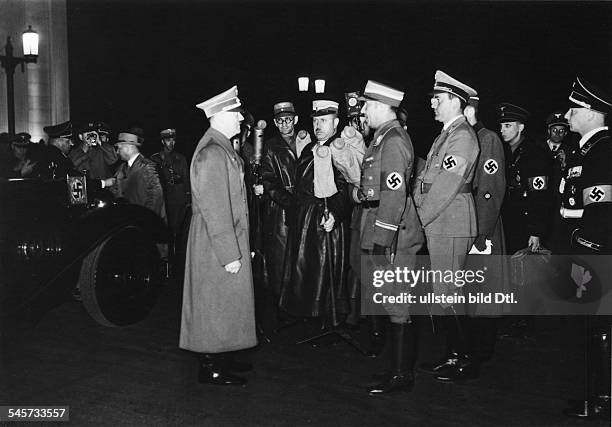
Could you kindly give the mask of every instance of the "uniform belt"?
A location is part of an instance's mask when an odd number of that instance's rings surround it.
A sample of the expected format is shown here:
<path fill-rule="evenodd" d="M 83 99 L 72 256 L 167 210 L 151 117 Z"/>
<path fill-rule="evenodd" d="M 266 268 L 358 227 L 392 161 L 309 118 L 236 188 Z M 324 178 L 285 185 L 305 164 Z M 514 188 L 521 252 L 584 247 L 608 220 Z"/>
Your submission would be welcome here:
<path fill-rule="evenodd" d="M 365 200 L 361 202 L 363 208 L 375 208 L 379 207 L 380 201 L 378 200 Z"/>
<path fill-rule="evenodd" d="M 584 209 L 568 209 L 564 207 L 560 207 L 560 213 L 563 218 L 582 218 L 583 213 Z"/>
<path fill-rule="evenodd" d="M 472 191 L 472 187 L 471 183 L 464 183 L 460 188 L 458 192 L 459 193 L 471 193 Z M 428 193 L 432 185 L 431 183 L 427 183 L 421 182 L 421 193 L 423 194 Z"/>

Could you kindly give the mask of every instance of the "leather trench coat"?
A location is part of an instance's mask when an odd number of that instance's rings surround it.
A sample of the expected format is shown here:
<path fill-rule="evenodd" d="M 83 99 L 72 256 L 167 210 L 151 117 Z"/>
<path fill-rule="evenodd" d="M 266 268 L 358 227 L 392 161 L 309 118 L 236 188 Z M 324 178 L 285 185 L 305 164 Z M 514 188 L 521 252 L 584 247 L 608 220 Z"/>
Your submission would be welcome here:
<path fill-rule="evenodd" d="M 279 133 L 265 142 L 264 154 L 262 158 L 262 179 L 264 188 L 263 225 L 264 240 L 263 247 L 266 274 L 264 280 L 264 286 L 272 290 L 275 295 L 279 295 L 281 286 L 284 261 L 287 247 L 288 229 L 288 217 L 294 205 L 295 170 L 297 159 L 296 154 Z"/>
<path fill-rule="evenodd" d="M 321 317 L 331 310 L 330 287 L 330 267 L 332 272 L 336 301 L 336 308 L 339 313 L 348 313 L 348 299 L 346 287 L 346 278 L 348 270 L 348 254 L 349 244 L 348 221 L 351 210 L 351 204 L 348 193 L 349 186 L 340 172 L 333 165 L 334 179 L 338 192 L 327 199 L 327 205 L 335 220 L 334 228 L 330 233 L 326 233 L 320 224 L 323 217 L 325 208 L 324 199 L 316 198 L 314 194 L 314 158 L 313 149 L 317 143 L 310 143 L 304 148 L 296 165 L 295 198 L 295 208 L 289 222 L 288 245 L 283 274 L 283 280 L 280 298 L 280 306 L 289 313 L 299 316 Z M 331 252 L 332 266 L 328 261 L 328 251 Z M 328 145 L 336 138 L 333 136 L 324 144 Z M 329 236 L 329 247 L 327 242 Z"/>

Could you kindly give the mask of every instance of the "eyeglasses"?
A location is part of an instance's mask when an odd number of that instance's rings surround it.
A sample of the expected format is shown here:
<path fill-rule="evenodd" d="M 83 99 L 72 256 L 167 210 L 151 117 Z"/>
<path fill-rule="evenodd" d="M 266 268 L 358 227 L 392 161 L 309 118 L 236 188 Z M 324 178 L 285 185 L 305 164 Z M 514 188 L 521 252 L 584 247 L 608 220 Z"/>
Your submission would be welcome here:
<path fill-rule="evenodd" d="M 286 117 L 276 118 L 275 121 L 278 125 L 288 125 L 292 123 L 293 121 L 293 117 L 289 116 Z"/>
<path fill-rule="evenodd" d="M 563 128 L 554 128 L 554 126 L 551 130 L 552 133 L 567 133 L 567 129 Z"/>

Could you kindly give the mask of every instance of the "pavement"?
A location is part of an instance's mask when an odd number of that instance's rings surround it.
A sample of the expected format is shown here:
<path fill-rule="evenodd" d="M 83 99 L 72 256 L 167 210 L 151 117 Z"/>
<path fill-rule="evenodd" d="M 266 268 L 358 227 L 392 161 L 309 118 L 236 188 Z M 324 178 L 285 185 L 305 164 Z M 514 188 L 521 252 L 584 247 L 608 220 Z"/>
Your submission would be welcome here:
<path fill-rule="evenodd" d="M 158 302 L 150 316 L 138 324 L 121 328 L 111 328 L 95 324 L 78 301 L 70 301 L 48 312 L 39 323 L 25 327 L 0 347 L 0 405 L 69 405 L 71 425 L 130 426 L 430 426 L 584 426 L 586 421 L 565 417 L 562 412 L 568 398 L 580 398 L 583 389 L 582 344 L 580 321 L 570 318 L 537 318 L 535 335 L 529 339 L 504 339 L 499 341 L 493 359 L 483 367 L 480 378 L 459 384 L 441 384 L 425 374 L 417 374 L 413 392 L 373 397 L 364 392 L 373 374 L 385 370 L 387 362 L 386 353 L 375 359 L 364 357 L 343 341 L 324 340 L 315 347 L 307 344 L 295 345 L 296 341 L 319 332 L 314 322 L 300 322 L 277 333 L 269 332 L 271 343 L 261 340 L 259 347 L 239 353 L 237 358 L 254 363 L 255 372 L 245 374 L 249 381 L 246 387 L 222 387 L 198 384 L 195 355 L 178 348 L 181 296 L 181 284 L 171 280 L 165 284 Z M 439 357 L 443 339 L 432 333 L 427 322 L 421 322 L 420 362 Z M 355 338 L 366 345 L 367 332 L 354 330 Z M 589 426 L 610 426 L 610 419 L 588 422 Z"/>

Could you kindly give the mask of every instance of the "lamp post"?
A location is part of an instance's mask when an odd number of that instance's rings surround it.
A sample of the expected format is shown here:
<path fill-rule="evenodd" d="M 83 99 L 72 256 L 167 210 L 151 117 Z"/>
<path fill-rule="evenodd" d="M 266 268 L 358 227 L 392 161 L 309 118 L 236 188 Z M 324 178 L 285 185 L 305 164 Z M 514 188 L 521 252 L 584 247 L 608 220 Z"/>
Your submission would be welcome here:
<path fill-rule="evenodd" d="M 22 36 L 22 41 L 24 57 L 15 57 L 13 54 L 13 48 L 10 35 L 7 39 L 5 50 L 5 55 L 0 55 L 0 60 L 2 67 L 6 70 L 7 88 L 7 106 L 8 132 L 11 137 L 15 134 L 15 121 L 14 98 L 14 87 L 13 78 L 15 69 L 17 65 L 21 65 L 23 73 L 25 70 L 24 63 L 36 63 L 38 54 L 38 43 L 39 41 L 38 34 L 29 26 Z"/>

